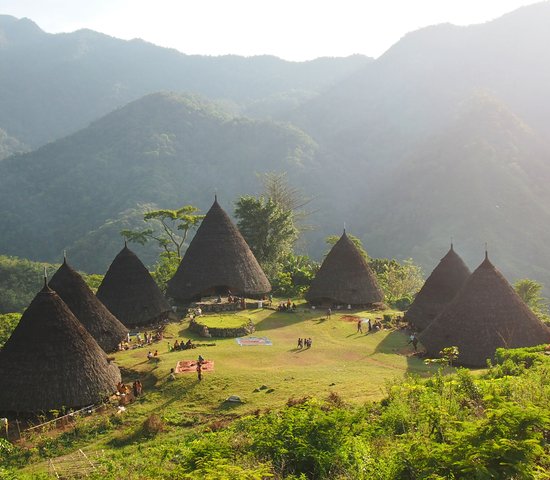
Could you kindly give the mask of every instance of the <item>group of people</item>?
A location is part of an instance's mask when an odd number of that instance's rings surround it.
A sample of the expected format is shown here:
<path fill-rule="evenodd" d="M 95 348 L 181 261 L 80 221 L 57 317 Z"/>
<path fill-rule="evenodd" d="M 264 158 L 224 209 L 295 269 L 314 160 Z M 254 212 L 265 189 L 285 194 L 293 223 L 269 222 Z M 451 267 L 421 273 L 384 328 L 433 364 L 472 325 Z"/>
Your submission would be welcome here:
<path fill-rule="evenodd" d="M 133 382 L 133 383 L 131 388 L 122 381 L 117 384 L 117 393 L 120 397 L 119 402 L 120 405 L 125 405 L 131 402 L 136 398 L 142 395 L 143 391 L 143 386 L 140 380 L 138 379 Z"/>
<path fill-rule="evenodd" d="M 298 338 L 297 348 L 301 350 L 301 349 L 305 348 L 309 349 L 312 345 L 312 341 L 311 337 L 307 338 Z"/>
<path fill-rule="evenodd" d="M 142 347 L 146 345 L 151 345 L 153 342 L 163 340 L 163 333 L 162 328 L 160 328 L 154 332 L 144 332 L 143 335 L 138 332 L 135 336 L 135 342 L 132 342 L 132 339 L 130 333 L 127 334 L 125 341 L 120 342 L 118 348 L 119 351 L 127 350 Z"/>
<path fill-rule="evenodd" d="M 197 346 L 194 344 L 190 338 L 187 342 L 182 341 L 180 342 L 176 339 L 173 345 L 171 345 L 169 341 L 168 344 L 168 350 L 169 352 L 177 350 L 184 350 L 193 349 Z"/>
<path fill-rule="evenodd" d="M 163 334 L 161 330 L 157 330 L 153 335 L 153 332 L 145 332 L 144 335 L 144 340 L 143 344 L 148 345 L 152 344 L 154 340 L 155 341 L 159 341 L 163 339 Z M 136 340 L 138 343 L 142 343 L 141 341 L 141 337 L 139 333 L 138 332 L 136 336 Z"/>
<path fill-rule="evenodd" d="M 296 307 L 295 303 L 291 302 L 290 298 L 289 300 L 288 298 L 287 302 L 280 302 L 277 308 L 277 311 L 296 311 Z"/>
<path fill-rule="evenodd" d="M 150 351 L 148 351 L 147 358 L 149 361 L 153 359 L 154 358 L 158 357 L 158 350 L 154 350 L 156 351 L 153 353 Z"/>
<path fill-rule="evenodd" d="M 366 323 L 367 325 L 367 333 L 370 333 L 379 331 L 383 329 L 382 323 L 377 319 L 373 324 L 370 319 L 366 319 L 360 318 L 357 322 L 357 333 L 364 333 L 363 328 L 363 324 Z"/>

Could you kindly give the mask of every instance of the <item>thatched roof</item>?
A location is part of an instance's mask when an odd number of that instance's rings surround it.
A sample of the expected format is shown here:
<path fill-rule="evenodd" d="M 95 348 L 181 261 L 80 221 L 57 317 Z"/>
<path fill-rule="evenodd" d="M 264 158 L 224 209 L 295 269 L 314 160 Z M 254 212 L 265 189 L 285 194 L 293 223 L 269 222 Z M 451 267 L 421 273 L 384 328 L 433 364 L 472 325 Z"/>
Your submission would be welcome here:
<path fill-rule="evenodd" d="M 117 255 L 110 266 L 97 292 L 97 297 L 125 326 L 130 327 L 148 325 L 159 322 L 167 318 L 171 310 L 170 306 L 147 269 L 135 254 L 126 245 Z"/>
<path fill-rule="evenodd" d="M 180 302 L 184 303 L 205 296 L 229 290 L 234 294 L 252 297 L 263 295 L 271 290 L 271 286 L 266 276 L 249 247 L 237 228 L 226 213 L 215 200 L 202 222 L 188 248 L 176 273 L 168 285 L 168 295 Z"/>
<path fill-rule="evenodd" d="M 324 260 L 305 297 L 311 303 L 323 303 L 327 302 L 339 304 L 364 305 L 382 302 L 383 294 L 371 269 L 363 256 L 345 232 L 332 248 Z"/>
<path fill-rule="evenodd" d="M 104 352 L 57 294 L 46 286 L 38 293 L 24 313 L 18 325 L 0 352 L 0 412 L 11 412 L 30 413 L 58 409 L 62 407 L 73 408 L 81 407 L 96 403 L 114 392 L 121 378 L 119 370 L 115 365 L 109 363 Z"/>
<path fill-rule="evenodd" d="M 417 330 L 420 331 L 427 327 L 433 320 L 455 296 L 458 292 L 471 273 L 469 269 L 451 245 L 450 249 L 430 275 L 403 318 L 406 321 Z"/>
<path fill-rule="evenodd" d="M 515 348 L 539 345 L 550 341 L 550 331 L 532 312 L 522 300 L 503 276 L 486 257 L 482 263 L 471 275 L 457 295 L 448 305 L 420 335 L 419 339 L 426 348 L 428 355 L 436 357 L 444 347 L 456 346 L 460 349 L 457 363 L 467 366 L 476 366 L 481 367 L 486 365 L 486 359 L 494 357 L 495 350 L 500 347 Z"/>
<path fill-rule="evenodd" d="M 65 259 L 63 263 L 51 279 L 48 285 L 59 295 L 104 351 L 109 352 L 114 351 L 122 340 L 126 338 L 128 330 L 99 300 L 90 289 L 80 275 L 69 265 Z"/>

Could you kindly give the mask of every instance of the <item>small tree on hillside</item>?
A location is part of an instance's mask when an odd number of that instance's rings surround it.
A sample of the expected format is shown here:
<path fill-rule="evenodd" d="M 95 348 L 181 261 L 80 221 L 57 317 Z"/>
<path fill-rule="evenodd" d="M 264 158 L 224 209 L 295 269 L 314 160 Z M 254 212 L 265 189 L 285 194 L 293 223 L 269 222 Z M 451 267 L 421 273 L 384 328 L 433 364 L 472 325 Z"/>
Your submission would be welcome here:
<path fill-rule="evenodd" d="M 263 196 L 270 199 L 284 211 L 291 211 L 293 215 L 293 221 L 299 235 L 303 232 L 312 228 L 306 224 L 306 219 L 312 212 L 305 211 L 304 207 L 311 203 L 312 199 L 304 196 L 301 190 L 289 184 L 286 172 L 279 173 L 271 172 L 260 175 L 263 187 Z"/>
<path fill-rule="evenodd" d="M 197 213 L 200 209 L 191 205 L 186 205 L 176 210 L 165 209 L 150 211 L 144 214 L 144 221 L 150 226 L 141 230 L 124 230 L 119 233 L 128 241 L 144 245 L 152 240 L 163 250 L 152 274 L 161 289 L 165 291 L 167 281 L 173 276 L 181 261 L 188 234 L 191 230 L 197 228 L 204 216 Z"/>
<path fill-rule="evenodd" d="M 154 241 L 167 253 L 174 253 L 178 259 L 182 259 L 182 253 L 189 231 L 197 227 L 205 216 L 196 214 L 200 210 L 196 207 L 191 205 L 186 205 L 178 209 L 172 210 L 166 209 L 150 211 L 144 214 L 144 222 L 151 226 L 145 229 L 136 231 L 130 230 L 124 230 L 119 233 L 129 241 L 144 245 L 149 241 Z"/>

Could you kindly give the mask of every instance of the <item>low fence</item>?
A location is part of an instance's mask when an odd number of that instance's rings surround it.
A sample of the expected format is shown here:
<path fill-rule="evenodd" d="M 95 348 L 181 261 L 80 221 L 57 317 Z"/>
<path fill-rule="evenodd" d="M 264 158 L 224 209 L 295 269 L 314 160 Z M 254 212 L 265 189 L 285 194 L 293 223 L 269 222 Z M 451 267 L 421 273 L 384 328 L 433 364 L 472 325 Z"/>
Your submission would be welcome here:
<path fill-rule="evenodd" d="M 10 440 L 18 440 L 36 432 L 43 432 L 55 428 L 64 427 L 73 423 L 79 417 L 87 416 L 97 411 L 104 410 L 108 408 L 112 408 L 110 404 L 104 403 L 94 405 L 90 405 L 85 407 L 51 419 L 32 425 L 30 421 L 21 421 L 18 419 L 10 420 L 5 418 L 6 422 L 2 426 L 1 434 L 6 436 Z"/>

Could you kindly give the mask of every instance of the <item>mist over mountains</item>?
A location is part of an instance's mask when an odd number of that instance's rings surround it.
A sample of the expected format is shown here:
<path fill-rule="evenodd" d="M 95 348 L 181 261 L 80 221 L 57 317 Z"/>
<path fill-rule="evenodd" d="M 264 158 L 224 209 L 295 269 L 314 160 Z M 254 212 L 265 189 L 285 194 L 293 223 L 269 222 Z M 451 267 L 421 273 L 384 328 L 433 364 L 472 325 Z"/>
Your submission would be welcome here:
<path fill-rule="evenodd" d="M 271 57 L 192 57 L 140 41 L 123 41 L 87 30 L 50 36 L 30 21 L 0 15 L 0 159 L 0 196 L 0 252 L 53 262 L 68 247 L 77 268 L 102 272 L 120 247 L 119 230 L 137 221 L 145 205 L 171 207 L 191 203 L 207 209 L 215 188 L 228 211 L 239 194 L 258 192 L 256 173 L 287 170 L 291 181 L 313 197 L 317 230 L 308 235 L 307 252 L 318 258 L 325 249 L 324 236 L 340 232 L 344 221 L 351 232 L 362 238 L 371 256 L 414 258 L 430 271 L 447 249 L 451 238 L 471 268 L 480 263 L 486 241 L 493 261 L 512 280 L 529 276 L 550 285 L 550 258 L 547 249 L 550 239 L 550 148 L 546 139 L 550 131 L 550 2 L 543 2 L 511 13 L 486 24 L 464 27 L 437 25 L 408 34 L 377 60 L 359 56 L 294 63 Z M 31 153 L 7 155 L 33 149 Z"/>
<path fill-rule="evenodd" d="M 47 34 L 30 20 L 0 15 L 0 125 L 9 135 L 34 148 L 78 130 L 111 111 L 145 95 L 160 91 L 192 92 L 214 99 L 223 100 L 228 108 L 240 113 L 247 112 L 269 114 L 275 100 L 292 105 L 304 98 L 309 98 L 368 63 L 372 60 L 359 55 L 346 58 L 322 58 L 307 62 L 288 62 L 272 56 L 251 57 L 229 56 L 214 57 L 183 54 L 175 50 L 159 47 L 141 40 L 124 41 L 88 29 L 64 34 Z"/>

